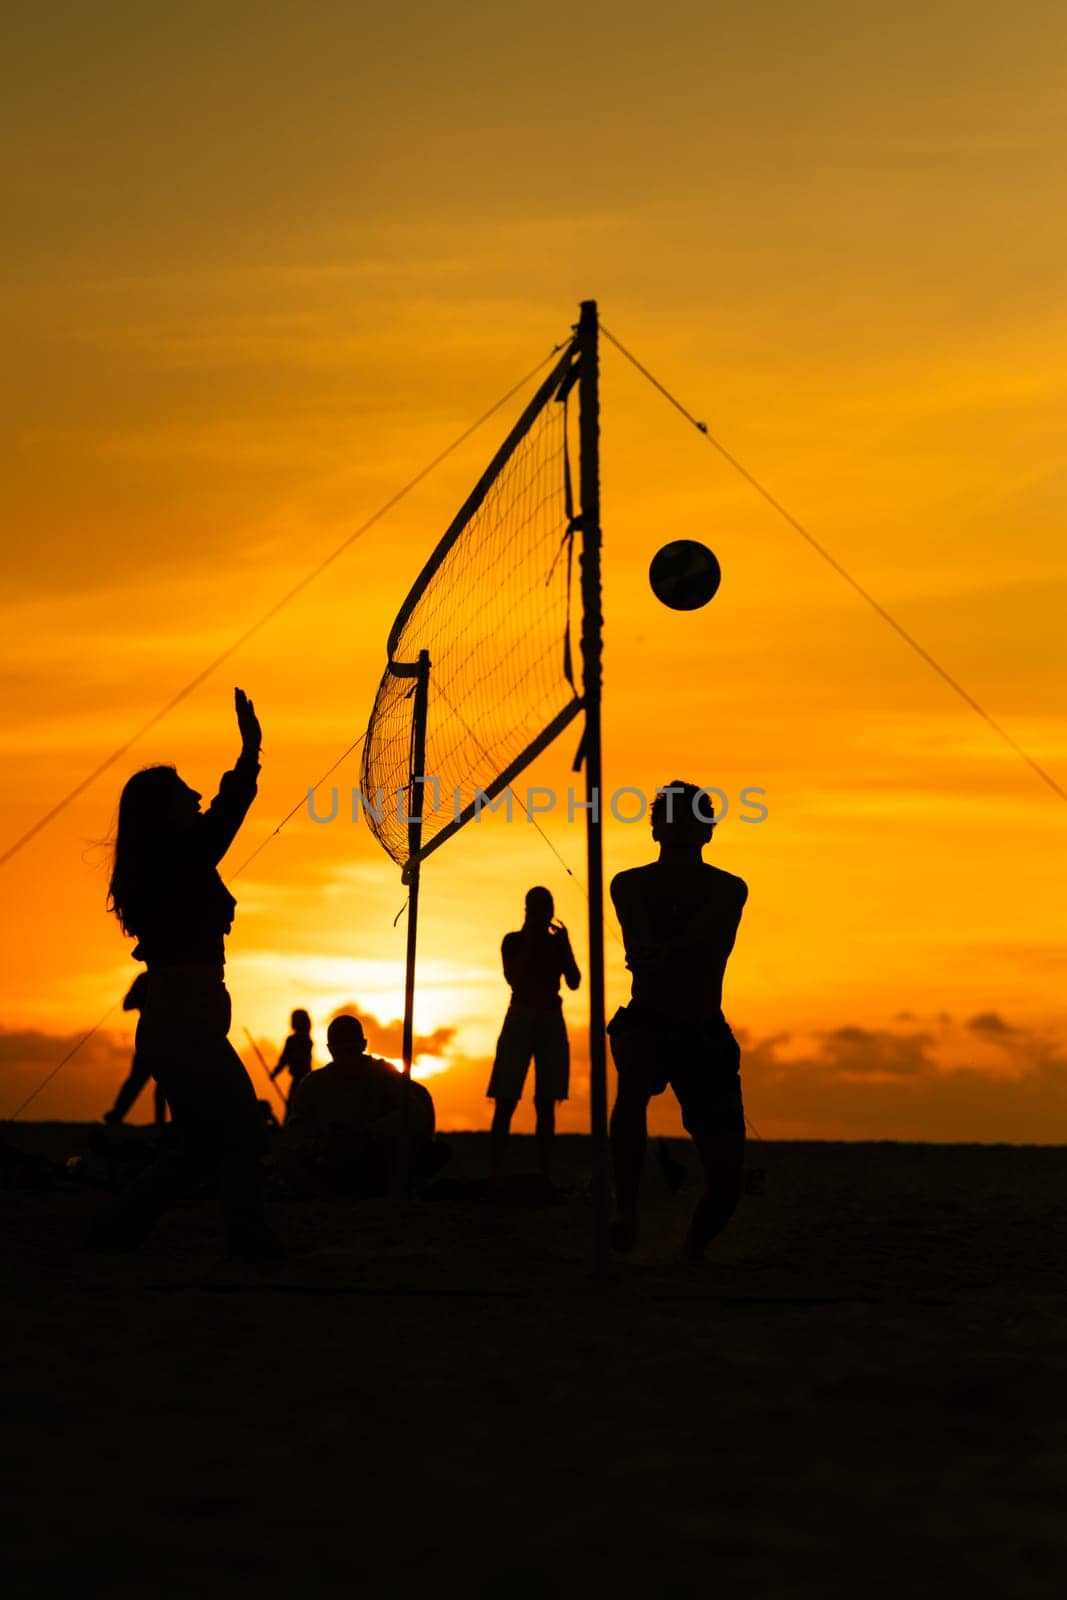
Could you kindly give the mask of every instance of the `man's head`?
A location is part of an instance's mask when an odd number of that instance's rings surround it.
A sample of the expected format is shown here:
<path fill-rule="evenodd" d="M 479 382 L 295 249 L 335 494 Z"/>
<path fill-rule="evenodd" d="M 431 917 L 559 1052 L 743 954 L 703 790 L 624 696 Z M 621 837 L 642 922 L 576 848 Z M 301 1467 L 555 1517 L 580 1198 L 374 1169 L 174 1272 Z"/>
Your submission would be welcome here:
<path fill-rule="evenodd" d="M 546 887 L 536 886 L 527 891 L 525 898 L 525 923 L 527 927 L 542 930 L 548 930 L 554 915 L 554 902 L 550 892 Z"/>
<path fill-rule="evenodd" d="M 711 840 L 714 829 L 714 811 L 709 791 L 682 780 L 674 780 L 658 790 L 650 810 L 652 836 L 664 852 L 672 854 L 698 855 Z"/>
<path fill-rule="evenodd" d="M 327 1045 L 332 1059 L 336 1062 L 353 1061 L 358 1059 L 366 1052 L 366 1039 L 362 1025 L 358 1018 L 349 1014 L 343 1014 L 334 1018 L 328 1025 L 327 1034 Z"/>

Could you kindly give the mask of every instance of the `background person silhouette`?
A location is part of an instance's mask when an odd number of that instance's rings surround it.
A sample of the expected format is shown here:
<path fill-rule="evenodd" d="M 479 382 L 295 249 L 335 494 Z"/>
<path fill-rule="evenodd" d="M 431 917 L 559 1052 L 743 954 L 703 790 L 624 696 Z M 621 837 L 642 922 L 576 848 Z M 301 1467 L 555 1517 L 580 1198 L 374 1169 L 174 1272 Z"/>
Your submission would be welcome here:
<path fill-rule="evenodd" d="M 548 1179 L 555 1126 L 555 1105 L 569 1096 L 569 1046 L 560 993 L 561 978 L 573 992 L 582 981 L 564 924 L 554 920 L 554 903 L 549 889 L 537 885 L 526 893 L 523 928 L 505 935 L 501 949 L 504 974 L 513 994 L 498 1040 L 487 1096 L 496 1102 L 492 1124 L 491 1157 L 494 1178 L 503 1172 L 512 1116 L 520 1100 L 531 1059 L 535 1070 L 536 1143 L 541 1174 Z"/>
<path fill-rule="evenodd" d="M 223 776 L 216 799 L 201 813 L 199 794 L 184 783 L 172 766 L 155 766 L 136 773 L 126 782 L 120 801 L 109 902 L 125 933 L 138 939 L 132 955 L 147 964 L 136 1042 L 138 1059 L 164 1091 L 178 1137 L 96 1223 L 89 1240 L 99 1249 L 118 1251 L 136 1248 L 188 1182 L 190 1166 L 217 1175 L 222 1197 L 228 1252 L 247 1259 L 271 1259 L 282 1253 L 263 1213 L 260 1157 L 264 1139 L 262 1115 L 251 1081 L 228 1037 L 232 1009 L 224 981 L 225 937 L 232 925 L 236 903 L 219 876 L 218 865 L 233 842 L 256 793 L 262 732 L 251 701 L 237 688 L 234 701 L 243 747 L 234 768 Z"/>
<path fill-rule="evenodd" d="M 689 1259 L 700 1259 L 707 1243 L 731 1217 L 740 1195 L 745 1141 L 745 1123 L 740 1082 L 740 1050 L 722 1012 L 723 979 L 749 890 L 743 880 L 703 862 L 702 853 L 715 831 L 708 792 L 677 780 L 658 792 L 651 808 L 652 837 L 659 845 L 658 861 L 617 874 L 609 888 L 621 927 L 632 984 L 632 1000 L 616 1013 L 607 1027 L 619 1080 L 611 1127 L 617 1213 L 611 1236 L 615 1249 L 632 1249 L 637 1234 L 639 1189 L 647 1132 L 647 1101 L 671 1084 L 703 1165 L 704 1189 L 691 1221 L 683 1250 Z"/>
<path fill-rule="evenodd" d="M 275 1080 L 285 1068 L 289 1070 L 290 1082 L 286 1106 L 286 1116 L 298 1086 L 312 1070 L 311 1063 L 313 1046 L 311 1034 L 311 1020 L 307 1011 L 299 1008 L 292 1011 L 290 1021 L 292 1030 L 286 1041 L 279 1061 L 270 1075 Z"/>
<path fill-rule="evenodd" d="M 138 1055 L 135 1049 L 128 1076 L 118 1090 L 113 1106 L 103 1117 L 104 1123 L 114 1126 L 122 1123 L 151 1077 L 148 1065 Z M 123 1011 L 140 1011 L 144 997 L 147 974 L 142 972 L 134 981 L 123 1000 Z M 161 1087 L 157 1082 L 154 1087 L 154 1119 L 157 1126 L 166 1122 L 166 1100 Z"/>

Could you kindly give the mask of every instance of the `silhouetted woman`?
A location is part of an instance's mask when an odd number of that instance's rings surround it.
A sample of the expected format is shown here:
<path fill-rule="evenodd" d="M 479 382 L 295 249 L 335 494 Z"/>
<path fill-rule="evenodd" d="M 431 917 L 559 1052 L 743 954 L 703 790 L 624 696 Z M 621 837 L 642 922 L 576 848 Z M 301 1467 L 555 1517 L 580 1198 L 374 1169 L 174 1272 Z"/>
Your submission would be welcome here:
<path fill-rule="evenodd" d="M 104 1123 L 113 1126 L 121 1125 L 151 1077 L 149 1069 L 138 1057 L 135 1051 L 128 1075 L 119 1089 L 113 1107 L 102 1116 Z M 147 973 L 139 973 L 122 1002 L 124 1011 L 140 1011 L 147 981 Z M 155 1123 L 158 1127 L 166 1122 L 166 1100 L 162 1089 L 157 1081 L 154 1090 Z"/>
<path fill-rule="evenodd" d="M 232 1006 L 224 983 L 225 937 L 232 925 L 236 903 L 216 870 L 234 839 L 256 794 L 261 732 L 251 700 L 238 688 L 234 699 L 243 748 L 233 769 L 222 777 L 218 794 L 204 813 L 200 809 L 200 795 L 185 784 L 173 767 L 155 766 L 132 775 L 120 799 L 109 904 L 126 933 L 139 941 L 132 954 L 148 966 L 136 1042 L 137 1057 L 164 1091 L 179 1142 L 129 1187 L 94 1229 L 93 1240 L 101 1249 L 135 1249 L 188 1180 L 190 1163 L 218 1174 L 229 1254 L 257 1260 L 281 1253 L 263 1215 L 260 1155 L 264 1130 L 257 1097 L 243 1064 L 228 1039 Z"/>
<path fill-rule="evenodd" d="M 310 1074 L 313 1047 L 310 1016 L 305 1009 L 299 1008 L 291 1012 L 291 1032 L 285 1043 L 282 1054 L 270 1077 L 275 1080 L 283 1070 L 288 1069 L 291 1081 L 287 1098 L 287 1114 L 299 1085 Z"/>

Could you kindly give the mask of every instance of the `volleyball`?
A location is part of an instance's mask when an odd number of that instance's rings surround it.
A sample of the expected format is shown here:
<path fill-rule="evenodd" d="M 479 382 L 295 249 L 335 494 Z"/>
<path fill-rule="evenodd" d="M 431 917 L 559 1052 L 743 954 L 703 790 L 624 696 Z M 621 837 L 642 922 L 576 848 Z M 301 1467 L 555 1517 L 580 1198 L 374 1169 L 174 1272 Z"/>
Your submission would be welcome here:
<path fill-rule="evenodd" d="M 721 579 L 721 570 L 715 554 L 702 543 L 691 540 L 676 540 L 662 547 L 653 557 L 649 570 L 649 583 L 656 597 L 669 608 L 681 611 L 695 610 L 707 604 L 717 592 Z"/>

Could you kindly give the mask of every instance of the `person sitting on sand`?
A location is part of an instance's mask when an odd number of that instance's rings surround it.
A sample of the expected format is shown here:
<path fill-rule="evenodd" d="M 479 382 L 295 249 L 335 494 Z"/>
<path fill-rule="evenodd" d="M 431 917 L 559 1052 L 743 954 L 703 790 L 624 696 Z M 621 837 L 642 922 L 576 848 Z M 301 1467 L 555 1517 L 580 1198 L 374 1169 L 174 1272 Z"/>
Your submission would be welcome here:
<path fill-rule="evenodd" d="M 702 852 L 713 836 L 714 824 L 708 791 L 677 780 L 658 792 L 651 808 L 652 838 L 659 844 L 659 860 L 615 875 L 610 892 L 620 923 L 632 985 L 632 1000 L 613 1015 L 608 1030 L 619 1083 L 610 1126 L 617 1211 L 610 1238 L 615 1249 L 630 1250 L 636 1241 L 640 1179 L 646 1139 L 648 1101 L 670 1084 L 680 1105 L 684 1126 L 696 1145 L 703 1166 L 705 1187 L 691 1221 L 685 1244 L 686 1258 L 699 1261 L 708 1242 L 725 1226 L 736 1206 L 741 1190 L 745 1137 L 739 1046 L 722 1012 L 723 980 L 749 890 L 743 880 L 703 862 Z"/>
<path fill-rule="evenodd" d="M 565 926 L 554 920 L 554 902 L 549 889 L 537 886 L 526 892 L 523 928 L 505 935 L 501 949 L 504 976 L 513 992 L 497 1045 L 487 1096 L 495 1101 L 491 1150 L 493 1177 L 502 1175 L 511 1121 L 522 1094 L 532 1057 L 535 1071 L 536 1140 L 541 1176 L 548 1178 L 555 1127 L 555 1104 L 567 1098 L 569 1083 L 569 1046 L 560 993 L 561 978 L 573 992 L 582 981 Z"/>
<path fill-rule="evenodd" d="M 435 1114 L 432 1096 L 422 1084 L 403 1075 L 390 1062 L 368 1054 L 363 1026 L 357 1017 L 345 1014 L 332 1019 L 326 1034 L 331 1061 L 302 1080 L 291 1099 L 276 1171 L 293 1187 L 307 1191 L 319 1188 L 365 1196 L 386 1194 L 400 1170 L 403 1140 L 408 1142 L 408 1170 L 413 1177 L 427 1177 L 440 1166 L 443 1148 L 434 1144 Z"/>
<path fill-rule="evenodd" d="M 303 1009 L 294 1009 L 291 1014 L 291 1032 L 286 1041 L 279 1061 L 270 1075 L 272 1080 L 276 1079 L 284 1069 L 289 1069 L 290 1083 L 287 1099 L 287 1113 L 299 1084 L 311 1073 L 312 1044 L 310 1015 Z"/>
<path fill-rule="evenodd" d="M 135 1050 L 128 1075 L 119 1089 L 112 1108 L 104 1114 L 103 1122 L 111 1126 L 116 1126 L 122 1123 L 151 1077 L 150 1067 Z M 123 1000 L 123 1011 L 140 1011 L 144 1002 L 148 973 L 141 973 L 134 981 Z M 165 1095 L 159 1083 L 154 1085 L 154 1120 L 157 1125 L 165 1124 L 167 1112 Z"/>

